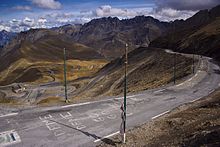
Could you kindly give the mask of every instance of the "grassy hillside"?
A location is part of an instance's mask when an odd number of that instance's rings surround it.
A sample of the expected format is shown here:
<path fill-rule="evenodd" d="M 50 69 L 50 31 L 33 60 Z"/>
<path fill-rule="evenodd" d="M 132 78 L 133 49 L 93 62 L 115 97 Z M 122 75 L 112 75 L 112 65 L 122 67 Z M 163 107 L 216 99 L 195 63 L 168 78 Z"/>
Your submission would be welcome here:
<path fill-rule="evenodd" d="M 136 92 L 149 89 L 158 87 L 169 83 L 173 81 L 173 54 L 169 54 L 164 51 L 165 50 L 153 48 L 139 48 L 129 53 L 128 64 L 128 92 Z M 119 95 L 123 93 L 124 71 L 124 57 L 115 60 L 105 66 L 93 77 L 75 81 L 71 84 L 78 87 L 76 94 L 74 97 L 75 100 L 77 95 L 80 99 L 90 97 Z M 191 67 L 192 59 L 185 57 L 181 55 L 177 55 L 177 72 L 176 76 L 178 80 L 179 79 L 192 73 Z"/>
<path fill-rule="evenodd" d="M 8 68 L 0 73 L 0 85 L 7 85 L 16 82 L 23 82 L 42 83 L 56 81 L 63 81 L 63 61 L 52 62 L 48 61 L 36 61 L 32 62 L 26 59 L 23 58 L 15 62 Z M 107 63 L 105 60 L 79 61 L 81 60 L 68 60 L 67 63 L 67 80 L 69 81 L 77 78 L 90 76 L 96 72 L 101 68 Z"/>
<path fill-rule="evenodd" d="M 59 81 L 63 79 L 63 48 L 66 48 L 67 63 L 68 77 L 68 81 L 79 77 L 88 76 L 94 73 L 104 65 L 108 62 L 102 58 L 103 57 L 93 49 L 81 44 L 75 42 L 69 37 L 50 30 L 41 29 L 39 30 L 31 30 L 27 32 L 20 33 L 9 45 L 4 48 L 3 53 L 0 58 L 0 85 L 5 85 L 10 84 L 14 82 L 44 82 Z"/>
<path fill-rule="evenodd" d="M 219 52 L 220 46 L 220 17 L 216 17 L 213 21 L 201 27 L 185 28 L 183 26 L 183 29 L 177 30 L 173 33 L 171 33 L 166 36 L 160 37 L 151 43 L 150 46 L 155 47 L 167 48 L 171 48 L 174 50 L 183 52 L 199 54 L 207 56 L 212 57 L 218 60 L 220 59 L 220 50 Z"/>

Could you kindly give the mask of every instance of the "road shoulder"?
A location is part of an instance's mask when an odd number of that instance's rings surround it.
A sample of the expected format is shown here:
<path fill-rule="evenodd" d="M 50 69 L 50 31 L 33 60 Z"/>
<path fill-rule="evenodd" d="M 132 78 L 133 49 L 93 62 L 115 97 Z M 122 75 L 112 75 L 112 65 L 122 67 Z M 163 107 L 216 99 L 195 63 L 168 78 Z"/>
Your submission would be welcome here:
<path fill-rule="evenodd" d="M 125 144 L 120 143 L 120 135 L 116 136 L 105 141 L 97 146 L 159 146 L 208 146 L 219 146 L 220 144 L 220 88 L 214 92 L 209 95 L 210 96 L 205 97 L 200 100 L 187 104 L 185 104 L 173 110 L 169 113 L 159 117 L 151 121 L 140 126 L 134 128 L 128 131 L 127 136 L 127 143 Z"/>

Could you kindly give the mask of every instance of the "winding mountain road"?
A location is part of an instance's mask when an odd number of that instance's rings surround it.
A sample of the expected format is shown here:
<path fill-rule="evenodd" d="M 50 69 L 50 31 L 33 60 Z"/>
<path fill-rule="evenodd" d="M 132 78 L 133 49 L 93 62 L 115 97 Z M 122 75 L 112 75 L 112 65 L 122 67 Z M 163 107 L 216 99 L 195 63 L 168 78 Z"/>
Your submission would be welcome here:
<path fill-rule="evenodd" d="M 102 139 L 109 137 L 118 133 L 121 121 L 120 114 L 120 108 L 123 98 L 121 97 L 115 97 L 110 99 L 103 98 L 102 100 L 98 101 L 69 105 L 58 107 L 38 108 L 0 115 L 0 146 L 13 146 L 18 147 L 29 146 L 40 146 L 47 147 L 51 146 L 58 147 L 63 146 L 67 147 L 84 146 L 94 146 L 100 143 L 100 141 L 107 141 L 111 143 L 108 139 Z M 164 87 L 145 91 L 137 94 L 128 96 L 127 101 L 127 127 L 131 128 L 156 118 L 183 104 L 195 101 L 203 97 L 208 95 L 220 86 L 220 69 L 218 65 L 210 61 L 210 59 L 203 57 L 201 62 L 201 66 L 197 71 L 194 76 L 177 85 Z"/>

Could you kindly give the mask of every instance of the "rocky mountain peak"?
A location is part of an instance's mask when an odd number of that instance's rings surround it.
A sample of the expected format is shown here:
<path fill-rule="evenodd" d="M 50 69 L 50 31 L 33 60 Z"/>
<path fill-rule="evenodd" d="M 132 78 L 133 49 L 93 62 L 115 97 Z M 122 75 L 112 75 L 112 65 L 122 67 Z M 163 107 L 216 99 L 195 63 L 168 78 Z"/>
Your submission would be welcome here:
<path fill-rule="evenodd" d="M 220 5 L 217 6 L 213 8 L 209 11 L 210 15 L 215 18 L 218 17 L 220 17 Z"/>
<path fill-rule="evenodd" d="M 7 30 L 3 30 L 1 31 L 0 32 L 0 48 L 4 48 L 2 47 L 4 46 L 10 42 L 16 35 L 16 33 L 5 31 Z"/>

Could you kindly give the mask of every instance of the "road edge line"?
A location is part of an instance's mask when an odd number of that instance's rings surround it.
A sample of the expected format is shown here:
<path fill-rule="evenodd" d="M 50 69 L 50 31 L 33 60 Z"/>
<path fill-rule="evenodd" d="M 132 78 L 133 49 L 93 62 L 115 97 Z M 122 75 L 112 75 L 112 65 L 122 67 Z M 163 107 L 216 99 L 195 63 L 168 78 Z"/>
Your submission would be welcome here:
<path fill-rule="evenodd" d="M 152 120 L 157 118 L 170 112 L 170 110 L 166 111 L 155 116 L 151 118 Z"/>
<path fill-rule="evenodd" d="M 120 131 L 117 131 L 117 132 L 110 134 L 101 138 L 94 141 L 95 143 L 107 138 L 111 137 L 120 133 Z"/>
<path fill-rule="evenodd" d="M 93 104 L 94 103 L 105 102 L 114 100 L 118 100 L 123 99 L 123 97 L 119 97 L 117 98 L 113 98 L 107 99 L 96 101 L 87 102 L 75 104 L 61 106 L 61 108 L 66 108 L 79 106 Z M 138 94 L 136 95 L 131 95 L 126 98 L 131 98 L 142 95 L 143 94 Z"/>
<path fill-rule="evenodd" d="M 0 115 L 0 118 L 11 116 L 14 116 L 19 114 L 17 113 L 8 113 L 10 114 Z"/>

